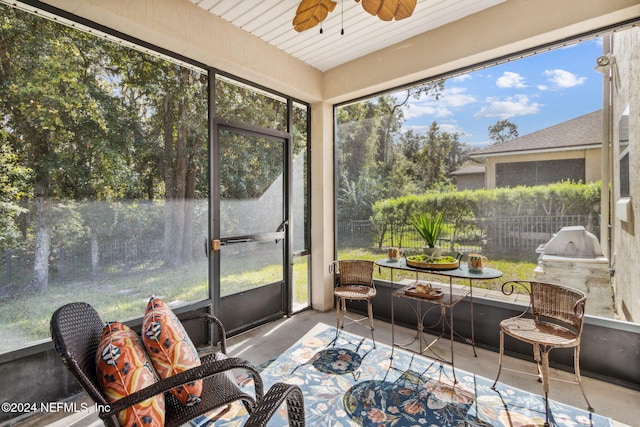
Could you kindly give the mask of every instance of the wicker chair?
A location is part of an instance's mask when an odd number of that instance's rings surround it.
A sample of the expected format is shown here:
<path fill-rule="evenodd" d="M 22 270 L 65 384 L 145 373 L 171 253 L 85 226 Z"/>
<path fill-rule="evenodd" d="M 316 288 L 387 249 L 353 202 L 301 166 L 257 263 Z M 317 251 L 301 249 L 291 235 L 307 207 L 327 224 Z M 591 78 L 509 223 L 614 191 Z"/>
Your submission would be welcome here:
<path fill-rule="evenodd" d="M 502 292 L 506 295 L 513 294 L 515 285 L 520 285 L 529 291 L 530 299 L 530 306 L 518 316 L 504 320 L 500 324 L 500 345 L 499 368 L 496 379 L 492 387 L 494 391 L 503 366 L 504 341 L 504 333 L 516 339 L 533 345 L 534 358 L 537 363 L 538 373 L 538 380 L 542 382 L 545 395 L 545 405 L 546 419 L 545 426 L 549 426 L 549 405 L 548 401 L 549 381 L 556 378 L 550 378 L 549 371 L 549 352 L 555 348 L 574 348 L 574 369 L 576 381 L 588 406 L 589 411 L 593 412 L 582 385 L 579 366 L 580 345 L 583 323 L 586 295 L 578 290 L 558 285 L 531 281 L 510 281 L 502 284 Z"/>
<path fill-rule="evenodd" d="M 93 400 L 107 410 L 99 412 L 99 416 L 106 426 L 119 427 L 117 415 L 120 411 L 160 393 L 165 393 L 165 426 L 179 426 L 199 416 L 218 408 L 223 408 L 233 402 L 241 401 L 250 413 L 245 426 L 265 426 L 273 414 L 278 411 L 281 404 L 286 400 L 290 426 L 305 426 L 303 395 L 299 387 L 276 382 L 264 396 L 262 379 L 254 367 L 244 359 L 226 357 L 226 337 L 224 327 L 220 321 L 212 315 L 206 314 L 201 317 L 216 326 L 219 332 L 221 352 L 201 357 L 201 366 L 188 370 L 154 384 L 112 403 L 108 403 L 97 382 L 96 375 L 95 357 L 104 324 L 95 309 L 88 304 L 79 302 L 68 304 L 60 308 L 53 314 L 50 324 L 51 334 L 55 348 L 65 364 Z M 204 380 L 200 403 L 190 407 L 183 406 L 167 391 L 174 387 L 199 379 Z M 234 369 L 245 369 L 253 375 L 255 386 L 255 397 L 241 390 L 229 373 Z"/>
<path fill-rule="evenodd" d="M 334 295 L 337 299 L 336 304 L 337 329 L 336 334 L 336 339 L 340 329 L 344 329 L 346 317 L 350 322 L 346 324 L 357 323 L 371 330 L 371 335 L 375 349 L 375 343 L 373 319 L 372 300 L 376 295 L 376 291 L 373 279 L 374 262 L 363 260 L 340 260 L 332 262 L 330 268 L 330 272 L 334 272 L 338 274 L 337 284 L 334 289 Z M 350 317 L 347 315 L 346 304 L 346 300 L 367 301 L 368 317 Z M 362 323 L 367 318 L 369 322 L 368 326 Z"/>

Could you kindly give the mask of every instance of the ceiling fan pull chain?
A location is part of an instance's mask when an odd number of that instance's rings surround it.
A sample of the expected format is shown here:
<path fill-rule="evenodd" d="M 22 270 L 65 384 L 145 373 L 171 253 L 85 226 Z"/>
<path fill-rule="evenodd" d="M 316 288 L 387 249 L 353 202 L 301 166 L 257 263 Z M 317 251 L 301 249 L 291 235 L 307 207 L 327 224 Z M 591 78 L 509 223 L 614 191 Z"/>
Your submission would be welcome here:
<path fill-rule="evenodd" d="M 344 0 L 341 0 L 341 35 L 344 35 Z"/>

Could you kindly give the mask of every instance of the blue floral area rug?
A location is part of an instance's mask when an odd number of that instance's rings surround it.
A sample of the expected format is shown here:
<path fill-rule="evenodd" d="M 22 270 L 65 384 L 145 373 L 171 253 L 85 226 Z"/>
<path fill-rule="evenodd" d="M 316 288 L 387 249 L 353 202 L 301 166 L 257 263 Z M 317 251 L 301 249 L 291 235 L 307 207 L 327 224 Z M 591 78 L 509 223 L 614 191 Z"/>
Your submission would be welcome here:
<path fill-rule="evenodd" d="M 544 426 L 544 397 L 498 383 L 496 391 L 491 389 L 492 381 L 456 368 L 456 383 L 453 379 L 453 373 L 449 365 L 396 348 L 391 361 L 391 347 L 378 343 L 375 350 L 370 340 L 341 331 L 336 341 L 336 328 L 320 324 L 277 358 L 259 366 L 266 390 L 277 381 L 299 385 L 304 392 L 306 425 L 319 427 L 360 426 L 374 427 L 455 426 L 484 426 L 503 427 Z M 576 427 L 581 426 L 612 426 L 608 418 L 550 400 L 550 426 Z M 224 410 L 192 421 L 193 427 L 240 427 L 246 422 L 247 415 L 243 405 L 234 404 Z M 282 407 L 269 423 L 270 427 L 287 426 L 286 409 Z M 252 379 L 242 375 L 238 380 L 244 387 L 252 387 Z"/>

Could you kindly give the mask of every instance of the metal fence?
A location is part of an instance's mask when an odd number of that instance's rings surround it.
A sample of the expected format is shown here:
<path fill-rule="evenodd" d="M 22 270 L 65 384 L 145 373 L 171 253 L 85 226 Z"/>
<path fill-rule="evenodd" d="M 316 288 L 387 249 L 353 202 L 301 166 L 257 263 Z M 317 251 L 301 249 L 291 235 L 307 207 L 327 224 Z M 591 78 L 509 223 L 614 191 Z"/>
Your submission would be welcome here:
<path fill-rule="evenodd" d="M 91 252 L 89 243 L 72 247 L 58 247 L 51 250 L 49 258 L 49 283 L 62 283 L 77 280 L 96 280 L 109 275 L 127 273 L 140 270 L 154 266 L 162 262 L 163 240 L 146 240 L 144 241 L 133 241 L 102 243 L 99 249 L 99 272 L 92 271 Z M 30 283 L 33 276 L 34 260 L 34 252 L 26 250 L 11 250 L 0 254 L 0 295 L 12 293 L 11 287 L 20 288 Z"/>
<path fill-rule="evenodd" d="M 558 217 L 536 216 L 519 216 L 481 219 L 466 226 L 464 232 L 444 234 L 439 245 L 448 253 L 479 251 L 489 256 L 535 262 L 538 255 L 535 250 L 550 239 L 552 235 L 565 226 L 583 225 L 586 229 L 599 237 L 599 218 L 595 216 L 572 215 Z M 99 272 L 92 271 L 89 244 L 56 248 L 51 251 L 49 262 L 49 279 L 51 283 L 61 283 L 76 280 L 95 280 L 110 275 L 127 273 L 157 266 L 163 259 L 163 242 L 159 240 L 113 242 L 101 245 L 99 253 Z M 339 248 L 354 248 L 383 249 L 392 246 L 418 250 L 423 246 L 423 240 L 409 223 L 378 223 L 367 220 L 339 222 L 337 232 Z M 0 252 L 0 296 L 13 293 L 12 288 L 18 289 L 30 284 L 33 273 L 34 251 L 15 251 Z"/>
<path fill-rule="evenodd" d="M 480 223 L 483 233 L 483 241 L 484 251 L 495 256 L 528 260 L 536 260 L 538 256 L 536 250 L 539 246 L 547 243 L 562 227 L 583 225 L 587 230 L 599 237 L 600 230 L 599 217 L 590 215 L 567 215 L 558 217 L 536 216 L 520 216 L 483 219 Z"/>
<path fill-rule="evenodd" d="M 563 227 L 581 225 L 594 234 L 599 237 L 599 217 L 586 215 L 568 215 L 564 216 L 518 216 L 480 219 L 466 226 L 463 232 L 444 234 L 440 241 L 440 246 L 450 253 L 461 252 L 480 251 L 488 256 L 524 260 L 535 262 L 538 256 L 536 249 L 547 241 Z M 338 223 L 337 234 L 339 248 L 357 248 L 380 249 L 395 246 L 407 249 L 420 249 L 423 245 L 423 241 L 415 229 L 408 223 L 377 222 L 366 220 L 353 220 Z"/>

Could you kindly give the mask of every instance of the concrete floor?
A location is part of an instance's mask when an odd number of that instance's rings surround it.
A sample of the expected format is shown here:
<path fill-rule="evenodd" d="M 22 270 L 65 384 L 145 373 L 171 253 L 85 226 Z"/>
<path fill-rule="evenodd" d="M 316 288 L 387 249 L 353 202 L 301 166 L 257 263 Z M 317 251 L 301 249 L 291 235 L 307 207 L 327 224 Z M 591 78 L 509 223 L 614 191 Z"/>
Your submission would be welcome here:
<path fill-rule="evenodd" d="M 256 364 L 279 355 L 319 323 L 335 325 L 335 312 L 306 311 L 289 318 L 279 320 L 240 335 L 228 339 L 228 355 L 244 358 Z M 597 414 L 612 418 L 616 427 L 640 425 L 640 392 L 583 376 L 583 384 L 589 399 Z M 471 345 L 455 343 L 454 347 L 456 368 L 475 373 L 486 378 L 494 379 L 497 372 L 498 362 L 498 354 L 484 349 L 476 349 L 478 357 L 474 357 Z M 68 427 L 72 426 L 93 427 L 103 426 L 95 413 L 80 413 L 59 419 L 52 415 L 18 423 L 6 424 L 2 426 L 41 427 Z M 550 384 L 550 399 L 577 407 L 587 408 L 577 385 L 554 381 Z M 541 394 L 542 386 L 532 377 L 503 370 L 500 381 L 523 390 Z M 375 321 L 375 336 L 377 342 L 391 344 L 391 324 L 380 321 Z M 534 363 L 506 357 L 504 366 L 535 373 Z M 395 327 L 396 341 L 409 341 L 415 335 L 415 331 L 400 327 Z M 344 330 L 368 337 L 370 332 L 359 325 L 353 324 L 347 326 Z M 552 375 L 561 379 L 572 380 L 573 374 L 552 369 Z M 437 344 L 442 344 L 443 351 L 448 349 L 449 342 L 445 341 Z"/>

